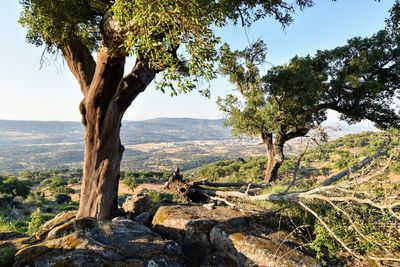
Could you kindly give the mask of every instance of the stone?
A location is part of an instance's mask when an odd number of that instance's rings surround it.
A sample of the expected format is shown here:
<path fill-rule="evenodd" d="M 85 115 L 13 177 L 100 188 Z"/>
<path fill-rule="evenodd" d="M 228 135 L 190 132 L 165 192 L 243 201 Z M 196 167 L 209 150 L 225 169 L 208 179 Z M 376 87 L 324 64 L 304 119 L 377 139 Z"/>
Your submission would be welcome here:
<path fill-rule="evenodd" d="M 222 254 L 229 258 L 239 266 L 257 266 L 280 267 L 321 266 L 314 258 L 303 253 L 297 249 L 302 246 L 303 242 L 286 231 L 271 230 L 262 225 L 252 225 L 243 221 L 239 223 L 225 223 L 214 226 L 210 233 L 210 240 L 214 247 Z"/>
<path fill-rule="evenodd" d="M 286 221 L 275 214 L 246 214 L 230 207 L 222 207 L 216 206 L 214 210 L 209 210 L 202 206 L 184 205 L 161 206 L 155 214 L 152 221 L 153 230 L 159 233 L 166 238 L 174 240 L 181 245 L 186 258 L 193 261 L 187 261 L 188 266 L 275 266 L 319 266 L 318 262 L 312 257 L 307 255 L 307 251 L 300 251 L 296 249 L 303 244 L 301 238 L 295 237 L 285 229 L 280 227 L 279 222 Z"/>
<path fill-rule="evenodd" d="M 212 212 L 202 206 L 186 205 L 170 205 L 160 207 L 155 214 L 152 221 L 152 226 L 153 230 L 159 233 L 164 237 L 175 241 L 181 245 L 187 261 L 187 266 L 235 266 L 230 263 L 225 261 L 225 256 L 212 257 L 216 255 L 209 238 L 209 234 L 212 228 L 219 223 L 237 217 L 241 217 L 244 215 L 239 211 L 224 207 L 216 207 Z"/>
<path fill-rule="evenodd" d="M 233 217 L 241 217 L 244 215 L 239 211 L 224 207 L 216 207 L 212 212 L 202 206 L 186 205 L 170 205 L 168 206 L 161 206 L 154 215 L 152 222 L 152 227 L 154 230 L 162 235 L 174 240 L 181 245 L 189 245 L 210 246 L 209 234 L 212 228 L 218 223 L 232 218 Z"/>
<path fill-rule="evenodd" d="M 133 220 L 134 221 L 140 224 L 146 225 L 150 224 L 151 220 L 151 216 L 150 212 L 144 212 L 134 217 Z"/>
<path fill-rule="evenodd" d="M 150 197 L 148 195 L 144 194 L 140 194 L 133 196 L 129 196 L 122 205 L 123 210 L 127 213 L 129 217 L 133 218 L 135 216 L 147 211 L 149 211 L 152 205 L 152 201 Z"/>
<path fill-rule="evenodd" d="M 47 232 L 47 235 L 41 234 L 42 239 L 38 239 L 30 244 L 17 251 L 13 267 L 26 266 L 38 266 L 45 267 L 68 266 L 84 267 L 123 266 L 183 266 L 183 255 L 180 247 L 176 242 L 162 239 L 161 236 L 151 230 L 150 228 L 128 219 L 120 218 L 116 220 L 110 221 L 97 220 L 89 217 L 85 218 L 68 220 L 63 224 L 59 224 L 61 217 L 66 217 L 66 215 L 59 215 L 54 219 L 45 224 L 45 229 L 40 229 L 41 233 Z"/>
<path fill-rule="evenodd" d="M 51 220 L 48 221 L 42 226 L 40 228 L 35 234 L 35 237 L 40 240 L 47 238 L 48 233 L 53 229 L 66 223 L 70 221 L 74 221 L 76 217 L 77 212 L 75 211 L 67 211 L 69 212 L 64 212 L 59 214 Z"/>

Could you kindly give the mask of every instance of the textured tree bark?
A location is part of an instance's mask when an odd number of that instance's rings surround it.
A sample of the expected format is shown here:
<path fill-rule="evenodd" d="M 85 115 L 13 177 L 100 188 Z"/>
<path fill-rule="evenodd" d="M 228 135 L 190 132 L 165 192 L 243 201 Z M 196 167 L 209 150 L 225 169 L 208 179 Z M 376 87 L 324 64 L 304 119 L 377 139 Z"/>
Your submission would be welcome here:
<path fill-rule="evenodd" d="M 267 153 L 267 161 L 268 159 L 267 165 L 264 171 L 264 179 L 265 183 L 273 182 L 277 179 L 278 175 L 278 171 L 284 160 L 283 148 L 284 142 L 283 138 L 278 135 L 273 141 L 272 134 L 265 134 L 265 132 L 262 136 L 263 141 L 266 147 Z"/>
<path fill-rule="evenodd" d="M 77 217 L 94 217 L 102 219 L 110 219 L 115 215 L 117 206 L 117 196 L 120 167 L 120 163 L 124 149 L 120 141 L 119 135 L 122 116 L 113 101 L 123 75 L 125 61 L 125 57 L 112 57 L 107 49 L 103 49 L 98 52 L 97 65 L 89 90 L 81 104 L 82 121 L 85 126 L 85 135 L 84 158 L 83 175 L 80 200 L 80 207 Z"/>
<path fill-rule="evenodd" d="M 125 55 L 115 56 L 106 48 L 101 48 L 98 52 L 96 64 L 88 51 L 80 42 L 73 42 L 62 49 L 63 53 L 68 65 L 80 84 L 84 97 L 80 105 L 80 109 L 85 130 L 84 161 L 80 205 L 77 217 L 95 217 L 101 219 L 112 219 L 117 213 L 117 197 L 120 172 L 120 164 L 124 148 L 121 143 L 120 134 L 121 120 L 126 110 L 137 96 L 146 89 L 155 76 L 155 72 L 146 61 L 138 59 L 134 67 L 128 75 L 124 76 Z"/>
<path fill-rule="evenodd" d="M 130 74 L 123 77 L 123 67 L 125 62 L 125 58 L 113 58 L 106 52 L 99 53 L 97 69 L 88 94 L 85 98 L 85 106 L 82 113 L 86 129 L 85 142 L 85 147 L 84 168 L 79 211 L 77 217 L 94 217 L 102 219 L 110 219 L 115 217 L 117 209 L 117 197 L 120 172 L 120 164 L 124 148 L 121 144 L 120 137 L 120 132 L 121 122 L 123 115 L 132 102 L 139 94 L 145 90 L 148 85 L 155 77 L 155 72 L 149 68 L 148 63 L 138 60 Z"/>

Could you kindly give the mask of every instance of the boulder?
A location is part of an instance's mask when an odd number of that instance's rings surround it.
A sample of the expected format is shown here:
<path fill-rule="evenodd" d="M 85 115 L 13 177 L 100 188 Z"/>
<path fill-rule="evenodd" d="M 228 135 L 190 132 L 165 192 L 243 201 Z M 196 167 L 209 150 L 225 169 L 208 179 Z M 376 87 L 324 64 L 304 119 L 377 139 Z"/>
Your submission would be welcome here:
<path fill-rule="evenodd" d="M 112 221 L 97 220 L 94 218 L 88 218 L 76 219 L 74 217 L 60 225 L 61 217 L 65 219 L 69 215 L 63 214 L 45 224 L 45 229 L 39 229 L 41 238 L 21 249 L 16 254 L 15 261 L 13 266 L 17 267 L 22 266 L 39 266 L 43 267 L 68 266 L 82 267 L 121 266 L 183 266 L 183 255 L 180 246 L 173 241 L 168 240 L 164 240 L 157 234 L 147 227 L 131 220 L 123 218 L 119 218 Z"/>
<path fill-rule="evenodd" d="M 144 212 L 138 215 L 133 218 L 133 221 L 138 222 L 140 224 L 146 225 L 150 224 L 151 220 L 151 216 L 150 212 Z"/>
<path fill-rule="evenodd" d="M 244 215 L 239 211 L 224 207 L 217 207 L 211 211 L 202 206 L 186 205 L 171 205 L 160 207 L 155 214 L 152 221 L 152 226 L 153 230 L 159 233 L 164 237 L 175 241 L 180 244 L 185 255 L 187 266 L 236 266 L 230 260 L 222 255 L 217 254 L 209 239 L 209 234 L 212 228 L 219 223 L 234 218 L 240 218 Z"/>
<path fill-rule="evenodd" d="M 311 266 L 321 266 L 314 258 L 307 255 L 297 249 L 303 245 L 302 241 L 294 237 L 291 233 L 284 231 L 275 231 L 266 228 L 260 225 L 256 228 L 248 224 L 241 224 L 221 224 L 214 227 L 210 233 L 210 240 L 214 247 L 222 254 L 229 258 L 239 266 L 251 266 L 288 267 Z"/>
<path fill-rule="evenodd" d="M 8 232 L 4 233 L 0 233 L 0 267 L 7 267 L 11 266 L 14 260 L 15 253 L 18 252 L 16 251 L 25 247 L 30 243 L 32 239 L 27 235 L 22 233 L 12 232 Z"/>
<path fill-rule="evenodd" d="M 243 217 L 243 214 L 239 211 L 225 207 L 217 207 L 211 211 L 202 206 L 186 205 L 171 205 L 167 206 L 161 206 L 154 215 L 152 222 L 152 229 L 164 236 L 174 240 L 184 246 L 192 245 L 199 246 L 211 246 L 209 238 L 209 233 L 214 226 L 219 223 L 230 219 Z"/>
<path fill-rule="evenodd" d="M 67 223 L 67 222 L 74 221 L 76 216 L 77 211 L 67 211 L 69 212 L 64 212 L 59 214 L 54 218 L 51 220 L 47 221 L 44 225 L 40 227 L 40 229 L 36 232 L 35 237 L 40 240 L 47 238 L 48 233 L 52 230 Z"/>
<path fill-rule="evenodd" d="M 308 255 L 308 251 L 302 251 L 298 249 L 303 244 L 301 238 L 293 236 L 290 232 L 279 226 L 279 221 L 286 221 L 275 214 L 246 214 L 230 207 L 216 207 L 211 211 L 202 206 L 179 205 L 161 206 L 154 215 L 152 223 L 153 229 L 164 237 L 174 240 L 181 245 L 186 257 L 194 260 L 188 265 L 208 266 L 319 266 L 318 262 L 312 257 Z"/>
<path fill-rule="evenodd" d="M 130 218 L 132 218 L 144 212 L 145 212 L 149 211 L 152 205 L 152 201 L 150 197 L 148 195 L 144 194 L 140 194 L 138 195 L 130 196 L 126 198 L 125 202 L 121 205 L 126 214 L 127 213 Z"/>

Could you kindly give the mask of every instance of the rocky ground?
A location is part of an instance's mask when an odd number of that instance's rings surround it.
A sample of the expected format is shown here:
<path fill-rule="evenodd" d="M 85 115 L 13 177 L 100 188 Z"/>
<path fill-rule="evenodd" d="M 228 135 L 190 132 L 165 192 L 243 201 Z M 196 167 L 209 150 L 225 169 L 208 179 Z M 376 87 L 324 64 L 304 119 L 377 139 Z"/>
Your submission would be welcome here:
<path fill-rule="evenodd" d="M 211 210 L 201 205 L 168 203 L 153 203 L 146 194 L 131 196 L 123 205 L 127 216 L 115 218 L 111 221 L 104 221 L 91 218 L 76 219 L 74 211 L 62 213 L 41 227 L 33 237 L 17 233 L 0 233 L 0 248 L 8 248 L 15 253 L 15 257 L 10 257 L 5 266 L 38 266 L 42 267 L 69 266 L 85 267 L 96 266 L 202 266 L 320 266 L 312 256 L 311 252 L 304 248 L 304 240 L 282 227 L 284 220 L 270 213 L 259 214 L 247 213 L 228 207 L 215 207 Z"/>

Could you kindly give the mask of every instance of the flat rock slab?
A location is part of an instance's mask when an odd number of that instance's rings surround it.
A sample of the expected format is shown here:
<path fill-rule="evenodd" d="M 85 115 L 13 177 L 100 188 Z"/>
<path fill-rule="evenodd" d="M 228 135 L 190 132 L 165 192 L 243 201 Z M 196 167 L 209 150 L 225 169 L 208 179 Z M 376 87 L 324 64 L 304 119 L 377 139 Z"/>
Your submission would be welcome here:
<path fill-rule="evenodd" d="M 153 218 L 152 223 L 153 230 L 161 234 L 162 236 L 173 239 L 181 245 L 187 245 L 210 246 L 209 234 L 212 228 L 219 223 L 227 221 L 233 218 L 241 218 L 245 215 L 239 211 L 225 207 L 217 207 L 213 210 L 206 209 L 202 206 L 184 205 L 172 205 L 168 206 L 162 206 L 158 209 Z"/>
<path fill-rule="evenodd" d="M 320 266 L 317 261 L 299 249 L 303 245 L 302 240 L 277 226 L 276 221 L 281 219 L 274 214 L 254 215 L 245 214 L 229 207 L 217 207 L 213 210 L 209 210 L 201 206 L 179 205 L 161 206 L 154 216 L 152 223 L 154 230 L 163 236 L 176 241 L 182 246 L 186 256 L 198 257 L 196 262 L 197 266 L 294 266 Z M 215 263 L 213 259 L 219 259 Z"/>
<path fill-rule="evenodd" d="M 287 267 L 310 266 L 321 266 L 314 258 L 307 255 L 298 250 L 302 245 L 301 241 L 285 231 L 272 231 L 261 226 L 256 228 L 246 224 L 240 225 L 221 224 L 214 227 L 210 233 L 210 238 L 211 242 L 221 254 L 225 255 L 240 266 L 260 266 Z"/>
<path fill-rule="evenodd" d="M 90 218 L 75 219 L 74 217 L 66 221 L 57 217 L 54 221 L 46 223 L 45 227 L 39 231 L 41 239 L 19 250 L 16 255 L 15 261 L 13 266 L 37 266 L 44 267 L 67 266 L 81 267 L 122 266 L 183 266 L 183 255 L 180 247 L 176 242 L 162 239 L 161 236 L 155 233 L 147 227 L 128 219 L 119 219 L 111 221 L 103 221 Z M 62 225 L 58 222 L 63 221 Z M 69 216 L 63 215 L 64 218 Z"/>

